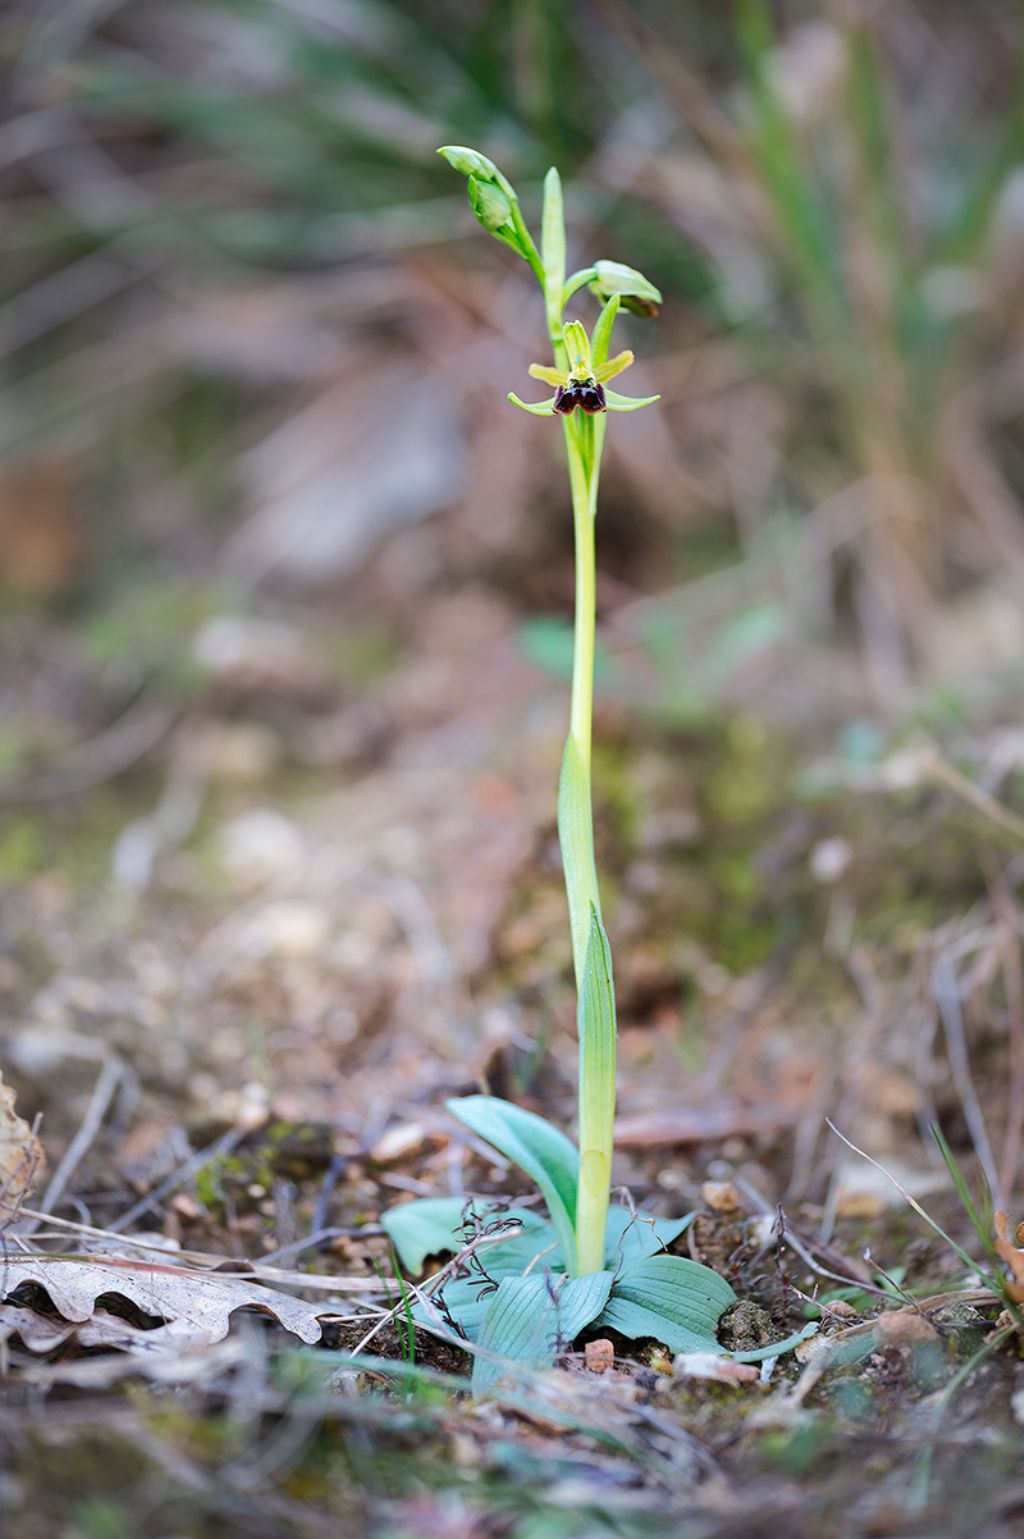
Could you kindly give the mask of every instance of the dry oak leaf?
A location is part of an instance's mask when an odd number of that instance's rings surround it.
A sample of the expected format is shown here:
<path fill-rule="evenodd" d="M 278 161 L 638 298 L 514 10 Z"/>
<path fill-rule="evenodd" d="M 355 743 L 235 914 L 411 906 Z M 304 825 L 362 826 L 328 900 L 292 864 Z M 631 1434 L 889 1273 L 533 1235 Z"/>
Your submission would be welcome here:
<path fill-rule="evenodd" d="M 44 1147 L 32 1128 L 15 1111 L 15 1092 L 4 1084 L 0 1075 L 0 1226 L 14 1217 L 21 1202 L 30 1194 L 45 1163 Z"/>
<path fill-rule="evenodd" d="M 1018 1303 L 1024 1302 L 1024 1250 L 1019 1249 L 1010 1242 L 1007 1233 L 1007 1214 L 1002 1211 L 996 1211 L 993 1219 L 996 1236 L 994 1247 L 1000 1257 L 1008 1266 L 1014 1280 L 1007 1283 L 1007 1289 L 1011 1298 Z"/>
<path fill-rule="evenodd" d="M 335 1315 L 337 1310 L 292 1298 L 246 1278 L 228 1277 L 166 1265 L 106 1258 L 69 1258 L 45 1255 L 10 1255 L 0 1268 L 7 1298 L 24 1283 L 35 1283 L 44 1289 L 62 1319 L 78 1326 L 94 1319 L 98 1300 L 107 1295 L 119 1295 L 147 1315 L 166 1322 L 150 1335 L 159 1333 L 162 1346 L 181 1350 L 218 1343 L 227 1337 L 233 1312 L 242 1308 L 256 1309 L 269 1315 L 308 1345 L 317 1343 L 322 1335 L 321 1319 Z"/>

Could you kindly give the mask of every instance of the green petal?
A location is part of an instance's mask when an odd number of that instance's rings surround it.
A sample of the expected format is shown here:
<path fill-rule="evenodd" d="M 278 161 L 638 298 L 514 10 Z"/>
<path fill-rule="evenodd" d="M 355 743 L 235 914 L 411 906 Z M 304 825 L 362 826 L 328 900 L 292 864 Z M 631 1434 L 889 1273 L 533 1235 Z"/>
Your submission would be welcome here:
<path fill-rule="evenodd" d="M 606 387 L 605 392 L 607 410 L 615 412 L 633 411 L 655 403 L 661 399 L 660 394 L 645 398 L 635 398 L 622 395 Z"/>
<path fill-rule="evenodd" d="M 507 399 L 522 409 L 537 416 L 554 416 L 554 406 L 555 396 L 551 397 L 548 401 L 540 403 L 526 403 L 513 392 L 509 392 Z"/>

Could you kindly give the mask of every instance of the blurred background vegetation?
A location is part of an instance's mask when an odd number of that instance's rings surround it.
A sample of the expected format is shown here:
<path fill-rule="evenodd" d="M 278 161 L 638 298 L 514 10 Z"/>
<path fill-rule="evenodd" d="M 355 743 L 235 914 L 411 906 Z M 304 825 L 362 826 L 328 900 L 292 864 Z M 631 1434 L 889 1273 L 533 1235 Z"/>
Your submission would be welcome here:
<path fill-rule="evenodd" d="M 331 669 L 347 679 L 414 645 L 420 599 L 482 586 L 518 607 L 527 655 L 556 670 L 564 666 L 572 565 L 557 444 L 503 401 L 542 346 L 541 314 L 527 274 L 477 233 L 459 183 L 433 152 L 439 141 L 477 144 L 506 168 L 534 217 L 542 172 L 556 160 L 566 176 L 576 252 L 638 261 L 667 294 L 660 320 L 626 322 L 642 365 L 635 389 L 659 388 L 665 409 L 615 426 L 602 540 L 606 686 L 683 719 L 731 693 L 837 719 L 969 718 L 977 700 L 1000 707 L 1021 682 L 1024 456 L 1024 97 L 1014 0 L 686 5 L 635 0 L 10 0 L 0 19 L 0 51 L 9 83 L 0 161 L 4 224 L 0 526 L 5 650 L 2 759 L 19 794 L 51 753 L 115 723 L 134 702 L 201 692 L 217 659 L 260 639 L 224 627 L 246 615 L 316 626 Z M 126 758 L 144 752 L 155 723 L 128 721 Z"/>

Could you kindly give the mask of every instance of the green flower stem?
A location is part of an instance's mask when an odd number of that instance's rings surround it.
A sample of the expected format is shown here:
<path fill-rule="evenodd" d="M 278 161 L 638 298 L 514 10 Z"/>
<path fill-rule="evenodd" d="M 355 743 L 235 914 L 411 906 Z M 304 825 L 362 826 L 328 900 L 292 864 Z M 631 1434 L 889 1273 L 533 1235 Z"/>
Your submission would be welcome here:
<path fill-rule="evenodd" d="M 570 728 L 562 777 L 572 782 L 562 793 L 573 804 L 572 851 L 563 851 L 578 998 L 581 1002 L 579 1112 L 580 1161 L 576 1216 L 577 1265 L 580 1276 L 603 1270 L 611 1172 L 615 1086 L 614 1019 L 595 1053 L 585 1034 L 596 1031 L 592 994 L 595 974 L 603 974 L 604 985 L 610 990 L 610 961 L 601 921 L 601 908 L 593 841 L 591 771 L 596 595 L 595 538 L 596 491 L 602 442 L 591 419 L 581 415 L 564 423 L 574 517 L 576 602 Z M 600 959 L 593 953 L 594 935 L 602 949 Z"/>
<path fill-rule="evenodd" d="M 575 590 L 574 659 L 571 696 L 570 728 L 579 758 L 589 781 L 592 749 L 593 685 L 596 599 L 595 528 L 591 482 L 579 441 L 579 430 L 572 418 L 564 424 L 573 506 L 575 549 Z M 584 947 L 589 915 L 588 902 L 593 901 L 600 911 L 595 881 L 593 893 L 582 894 Z M 583 418 L 581 426 L 589 426 L 588 419 Z"/>

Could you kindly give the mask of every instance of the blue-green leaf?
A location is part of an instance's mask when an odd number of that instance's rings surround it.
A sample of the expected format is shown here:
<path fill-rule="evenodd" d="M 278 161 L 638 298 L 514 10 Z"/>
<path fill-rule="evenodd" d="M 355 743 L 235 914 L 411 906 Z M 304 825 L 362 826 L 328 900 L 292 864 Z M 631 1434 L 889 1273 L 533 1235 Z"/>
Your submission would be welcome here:
<path fill-rule="evenodd" d="M 421 1272 L 428 1256 L 445 1254 L 458 1250 L 461 1243 L 457 1236 L 467 1199 L 463 1197 L 444 1197 L 419 1199 L 391 1208 L 381 1215 L 381 1223 L 392 1242 L 402 1263 L 411 1273 Z"/>
<path fill-rule="evenodd" d="M 475 1341 L 495 1290 L 494 1286 L 508 1277 L 518 1277 L 535 1266 L 544 1271 L 562 1273 L 565 1269 L 562 1251 L 553 1226 L 545 1219 L 527 1210 L 513 1209 L 506 1215 L 518 1219 L 522 1225 L 519 1232 L 479 1251 L 479 1267 L 473 1266 L 469 1276 L 446 1280 L 434 1296 L 435 1301 L 442 1301 L 447 1313 L 461 1328 L 469 1341 Z M 414 1311 L 417 1321 L 429 1329 L 437 1318 L 419 1304 Z"/>
<path fill-rule="evenodd" d="M 477 1341 L 483 1323 L 495 1293 L 494 1288 L 488 1289 L 483 1279 L 461 1278 L 445 1282 L 432 1296 L 432 1307 L 417 1302 L 412 1311 L 415 1322 L 429 1333 L 440 1333 L 450 1340 L 450 1330 L 447 1324 L 446 1315 L 455 1322 L 470 1343 Z M 444 1323 L 443 1329 L 438 1328 L 438 1311 Z"/>
<path fill-rule="evenodd" d="M 640 1211 L 634 1215 L 627 1206 L 613 1206 L 608 1211 L 606 1238 L 606 1254 L 608 1263 L 614 1270 L 661 1252 L 687 1228 L 695 1216 L 692 1212 L 679 1219 L 660 1218 Z"/>
<path fill-rule="evenodd" d="M 477 1340 L 482 1353 L 474 1361 L 472 1384 L 475 1395 L 485 1394 L 501 1377 L 506 1362 L 533 1368 L 551 1366 L 559 1352 L 568 1350 L 576 1336 L 600 1314 L 608 1299 L 612 1274 L 604 1272 L 577 1278 L 536 1275 L 505 1279 L 493 1296 Z"/>
<path fill-rule="evenodd" d="M 798 1331 L 767 1346 L 749 1351 L 727 1351 L 724 1355 L 738 1362 L 747 1363 L 759 1362 L 771 1357 L 775 1357 L 792 1350 L 801 1343 L 817 1333 L 819 1327 L 817 1322 L 810 1322 Z"/>
<path fill-rule="evenodd" d="M 574 1272 L 576 1265 L 575 1219 L 578 1176 L 578 1152 L 568 1138 L 544 1119 L 501 1099 L 483 1095 L 446 1101 L 447 1110 L 468 1128 L 516 1164 L 535 1182 L 543 1195 L 569 1270 Z"/>
<path fill-rule="evenodd" d="M 543 1251 L 546 1265 L 564 1266 L 560 1248 L 549 1253 L 549 1247 L 557 1244 L 557 1236 L 551 1224 L 528 1208 L 500 1208 L 493 1198 L 470 1198 L 465 1196 L 417 1199 L 388 1210 L 381 1216 L 381 1222 L 407 1271 L 420 1273 L 428 1256 L 453 1254 L 465 1246 L 464 1223 L 471 1205 L 481 1227 L 507 1222 L 520 1226 L 481 1252 L 487 1259 L 487 1270 L 501 1267 L 500 1276 L 521 1271 Z"/>
<path fill-rule="evenodd" d="M 722 1351 L 715 1334 L 721 1315 L 738 1300 L 731 1286 L 714 1271 L 691 1260 L 661 1253 L 628 1265 L 615 1283 L 613 1293 L 598 1322 L 631 1338 L 652 1337 L 673 1351 Z"/>

